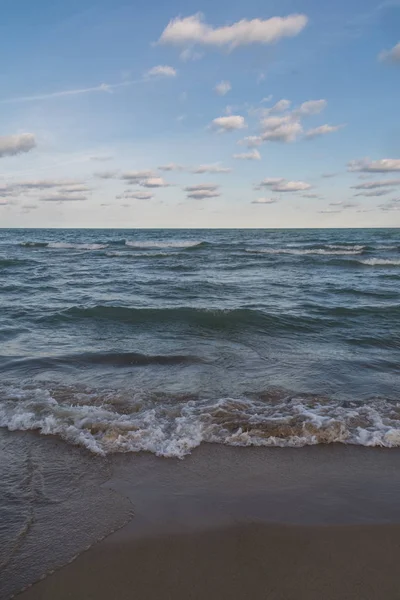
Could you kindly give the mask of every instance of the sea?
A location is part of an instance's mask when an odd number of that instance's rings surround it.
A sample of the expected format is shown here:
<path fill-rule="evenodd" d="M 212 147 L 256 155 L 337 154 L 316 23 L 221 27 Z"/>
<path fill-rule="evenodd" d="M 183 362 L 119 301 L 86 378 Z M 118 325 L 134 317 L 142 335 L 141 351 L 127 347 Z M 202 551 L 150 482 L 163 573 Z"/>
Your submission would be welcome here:
<path fill-rule="evenodd" d="M 0 564 L 6 584 L 0 595 L 3 599 L 127 521 L 132 507 L 101 484 L 107 480 L 110 457 L 124 453 L 152 453 L 161 459 L 183 459 L 202 443 L 241 446 L 297 447 L 331 443 L 392 448 L 400 446 L 400 229 L 183 230 L 1 229 L 0 234 L 0 447 L 1 451 L 0 536 Z M 47 544 L 72 527 L 74 531 L 53 554 Z M 46 553 L 36 553 L 41 537 Z"/>

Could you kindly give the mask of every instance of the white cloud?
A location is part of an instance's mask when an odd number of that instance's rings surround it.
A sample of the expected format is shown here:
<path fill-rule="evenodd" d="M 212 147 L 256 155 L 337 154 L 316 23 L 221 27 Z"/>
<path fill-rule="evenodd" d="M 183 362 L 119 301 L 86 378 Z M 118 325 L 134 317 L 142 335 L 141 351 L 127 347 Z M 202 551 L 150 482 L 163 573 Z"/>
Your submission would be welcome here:
<path fill-rule="evenodd" d="M 177 73 L 176 69 L 170 66 L 166 65 L 159 65 L 150 69 L 146 74 L 149 77 L 176 77 Z"/>
<path fill-rule="evenodd" d="M 351 185 L 352 189 L 363 190 L 368 190 L 375 189 L 383 187 L 396 186 L 400 185 L 400 179 L 389 179 L 387 180 L 369 181 L 365 183 L 352 186 Z"/>
<path fill-rule="evenodd" d="M 24 134 L 19 134 L 7 136 L 0 136 L 0 158 L 7 156 L 14 156 L 19 154 L 28 152 L 36 147 L 36 143 L 35 136 L 30 133 L 22 133 Z"/>
<path fill-rule="evenodd" d="M 276 192 L 294 192 L 306 190 L 310 189 L 312 187 L 309 183 L 301 181 L 290 181 L 280 178 L 267 178 L 260 183 L 258 187 L 268 187 Z"/>
<path fill-rule="evenodd" d="M 218 130 L 218 132 L 225 132 L 237 130 L 241 129 L 246 127 L 246 125 L 244 117 L 239 115 L 231 115 L 217 118 L 212 121 L 211 127 Z"/>
<path fill-rule="evenodd" d="M 218 95 L 223 96 L 227 94 L 232 88 L 231 83 L 228 81 L 222 81 L 216 85 L 214 89 Z"/>
<path fill-rule="evenodd" d="M 199 184 L 191 185 L 184 188 L 184 190 L 188 192 L 201 191 L 207 190 L 210 191 L 214 191 L 219 188 L 218 184 L 206 183 L 201 183 Z"/>
<path fill-rule="evenodd" d="M 166 171 L 181 171 L 185 169 L 185 167 L 181 165 L 174 163 L 169 163 L 165 165 L 163 165 L 158 167 L 159 170 Z"/>
<path fill-rule="evenodd" d="M 262 198 L 258 198 L 252 201 L 252 204 L 272 204 L 277 202 L 278 201 L 274 198 L 268 197 L 260 197 Z"/>
<path fill-rule="evenodd" d="M 269 96 L 262 98 L 263 99 L 259 102 L 262 103 L 268 103 L 272 100 L 273 96 L 271 93 Z"/>
<path fill-rule="evenodd" d="M 221 195 L 218 191 L 206 190 L 197 190 L 199 191 L 194 191 L 187 194 L 187 198 L 195 199 L 199 200 L 211 198 L 218 197 Z"/>
<path fill-rule="evenodd" d="M 307 101 L 300 105 L 300 106 L 296 111 L 297 114 L 304 117 L 314 115 L 321 113 L 327 106 L 327 102 L 324 98 L 319 100 L 313 100 Z"/>
<path fill-rule="evenodd" d="M 195 44 L 220 47 L 227 46 L 232 49 L 242 45 L 247 45 L 255 43 L 266 44 L 272 44 L 286 37 L 293 37 L 299 34 L 307 24 L 308 19 L 305 15 L 293 14 L 286 17 L 274 17 L 266 20 L 258 19 L 249 20 L 243 19 L 230 25 L 219 27 L 214 27 L 205 23 L 200 12 L 191 16 L 183 18 L 178 17 L 170 21 L 159 39 L 159 43 L 180 46 L 189 46 Z"/>
<path fill-rule="evenodd" d="M 369 159 L 355 160 L 351 161 L 348 165 L 348 170 L 354 172 L 359 172 L 380 173 L 400 171 L 400 159 L 392 159 L 386 158 L 375 161 L 370 161 Z"/>
<path fill-rule="evenodd" d="M 56 194 L 54 195 L 40 198 L 40 201 L 45 202 L 68 202 L 83 201 L 87 200 L 87 196 L 76 196 L 68 194 L 66 195 L 60 194 Z"/>
<path fill-rule="evenodd" d="M 164 181 L 165 180 L 161 177 L 152 177 L 142 180 L 139 181 L 139 185 L 143 187 L 151 188 L 168 187 L 170 184 Z"/>
<path fill-rule="evenodd" d="M 118 171 L 101 171 L 103 172 L 98 172 L 94 173 L 94 176 L 98 178 L 105 179 L 113 179 L 117 177 L 118 175 Z"/>
<path fill-rule="evenodd" d="M 0 103 L 10 103 L 27 102 L 50 99 L 55 98 L 72 96 L 98 92 L 105 93 L 112 93 L 113 90 L 118 88 L 127 86 L 142 82 L 144 80 L 139 80 L 135 81 L 127 81 L 115 84 L 108 84 L 104 83 L 94 87 L 83 88 L 70 90 L 65 90 L 57 92 L 53 92 L 45 94 L 41 94 L 29 96 L 16 97 L 2 100 Z"/>
<path fill-rule="evenodd" d="M 291 115 L 288 115 L 280 117 L 269 117 L 262 120 L 261 124 L 263 131 L 260 138 L 264 141 L 274 141 L 287 143 L 296 141 L 296 140 L 303 131 L 302 124 L 298 121 L 293 119 Z"/>
<path fill-rule="evenodd" d="M 204 57 L 204 53 L 196 51 L 192 48 L 185 48 L 180 54 L 180 59 L 184 62 L 186 62 L 190 60 L 194 61 L 199 60 Z"/>
<path fill-rule="evenodd" d="M 343 128 L 345 126 L 343 125 L 332 126 L 327 124 L 326 124 L 324 125 L 323 125 L 307 131 L 306 134 L 306 138 L 311 139 L 328 134 L 335 132 Z"/>
<path fill-rule="evenodd" d="M 379 58 L 381 61 L 400 65 L 400 41 L 398 44 L 394 46 L 391 50 L 386 50 L 380 53 Z"/>
<path fill-rule="evenodd" d="M 150 178 L 154 178 L 158 176 L 151 170 L 139 170 L 137 171 L 130 171 L 122 173 L 120 177 L 123 180 L 130 181 L 128 182 L 134 183 L 149 179 Z"/>
<path fill-rule="evenodd" d="M 72 185 L 69 187 L 65 187 L 59 190 L 61 194 L 87 193 L 92 191 L 90 188 L 84 185 Z"/>
<path fill-rule="evenodd" d="M 253 148 L 257 147 L 261 145 L 263 140 L 260 136 L 248 136 L 243 139 L 244 140 L 240 140 L 239 139 L 238 144 L 242 145 L 246 145 L 249 148 Z"/>
<path fill-rule="evenodd" d="M 150 200 L 153 198 L 153 194 L 149 192 L 141 191 L 135 191 L 125 190 L 122 194 L 116 197 L 116 199 L 131 199 L 146 200 Z"/>
<path fill-rule="evenodd" d="M 373 190 L 373 189 L 368 191 L 366 190 L 362 191 L 355 194 L 356 198 L 357 196 L 372 197 L 378 197 L 382 196 L 387 195 L 393 192 L 395 190 L 389 189 L 377 189 Z"/>
<path fill-rule="evenodd" d="M 266 109 L 266 114 L 275 114 L 281 112 L 283 112 L 289 109 L 291 105 L 290 101 L 286 99 L 282 99 L 275 104 L 275 105 L 268 109 Z"/>
<path fill-rule="evenodd" d="M 192 169 L 191 172 L 195 174 L 214 173 L 229 173 L 233 170 L 232 169 L 225 167 L 223 167 L 218 164 L 206 164 L 198 166 Z"/>
<path fill-rule="evenodd" d="M 233 158 L 243 160 L 260 160 L 261 156 L 258 150 L 254 149 L 253 151 L 246 153 L 235 154 L 234 153 Z"/>

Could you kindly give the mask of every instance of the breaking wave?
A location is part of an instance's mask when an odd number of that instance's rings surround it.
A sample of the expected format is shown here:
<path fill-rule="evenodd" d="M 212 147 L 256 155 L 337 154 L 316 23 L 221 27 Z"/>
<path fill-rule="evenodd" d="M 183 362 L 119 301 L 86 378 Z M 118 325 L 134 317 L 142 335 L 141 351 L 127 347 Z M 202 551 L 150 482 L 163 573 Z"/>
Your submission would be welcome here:
<path fill-rule="evenodd" d="M 314 397 L 298 397 L 276 398 L 268 402 L 261 400 L 226 398 L 212 400 L 186 399 L 165 399 L 161 402 L 132 397 L 127 400 L 109 391 L 97 396 L 89 391 L 81 392 L 66 390 L 56 392 L 38 388 L 29 390 L 12 388 L 3 391 L 0 406 L 0 426 L 13 430 L 35 430 L 44 435 L 55 435 L 72 444 L 82 446 L 94 454 L 105 455 L 112 453 L 147 451 L 159 456 L 182 458 L 203 442 L 225 444 L 235 446 L 259 446 L 300 447 L 308 445 L 338 443 L 371 446 L 400 447 L 400 405 L 386 400 L 373 400 L 367 404 L 353 402 L 341 403 L 337 401 Z"/>
<path fill-rule="evenodd" d="M 393 259 L 373 258 L 358 261 L 362 264 L 370 266 L 400 266 L 400 259 Z"/>

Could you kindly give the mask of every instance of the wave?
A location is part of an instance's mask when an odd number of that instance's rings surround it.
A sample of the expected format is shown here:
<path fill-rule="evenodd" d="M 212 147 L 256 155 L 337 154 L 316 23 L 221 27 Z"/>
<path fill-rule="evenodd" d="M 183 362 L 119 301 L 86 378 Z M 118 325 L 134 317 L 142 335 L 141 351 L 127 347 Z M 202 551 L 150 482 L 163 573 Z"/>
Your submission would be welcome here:
<path fill-rule="evenodd" d="M 89 391 L 85 393 L 63 390 L 57 393 L 41 388 L 27 390 L 13 388 L 2 392 L 0 406 L 0 426 L 13 430 L 35 430 L 45 435 L 57 435 L 67 442 L 84 447 L 94 454 L 105 455 L 112 453 L 147 451 L 159 456 L 182 458 L 203 442 L 240 446 L 261 446 L 300 447 L 309 445 L 339 443 L 393 448 L 400 446 L 400 405 L 384 400 L 373 400 L 367 404 L 353 402 L 341 403 L 335 400 L 302 397 L 282 398 L 269 401 L 228 398 L 209 400 L 190 399 L 177 401 L 173 399 L 151 401 L 132 396 L 128 402 L 108 392 L 98 396 Z"/>
<path fill-rule="evenodd" d="M 135 259 L 146 258 L 159 258 L 172 257 L 172 256 L 176 257 L 179 253 L 165 252 L 141 252 L 140 254 L 134 253 L 127 251 L 120 251 L 116 250 L 114 251 L 105 252 L 107 257 L 116 258 L 130 258 L 134 257 Z"/>
<path fill-rule="evenodd" d="M 54 313 L 40 319 L 41 321 L 53 324 L 58 322 L 88 320 L 108 320 L 146 326 L 152 325 L 161 326 L 170 326 L 174 324 L 215 329 L 236 329 L 248 326 L 259 327 L 263 329 L 292 332 L 307 331 L 319 329 L 323 326 L 335 326 L 336 322 L 322 317 L 312 317 L 293 315 L 282 315 L 267 313 L 257 309 L 249 308 L 223 309 L 212 309 L 188 307 L 154 308 L 139 308 L 120 306 L 97 305 L 92 307 L 72 307 L 64 311 Z"/>
<path fill-rule="evenodd" d="M 283 248 L 245 249 L 246 252 L 258 254 L 269 254 L 274 255 L 278 254 L 299 255 L 361 255 L 364 251 L 364 246 L 355 246 L 351 248 L 333 245 L 326 248 L 285 248 Z"/>
<path fill-rule="evenodd" d="M 31 248 L 47 248 L 65 250 L 71 249 L 82 250 L 98 250 L 107 248 L 109 244 L 95 243 L 78 243 L 56 242 L 25 242 L 20 244 L 21 246 Z"/>
<path fill-rule="evenodd" d="M 7 258 L 0 258 L 0 268 L 4 268 L 22 265 L 25 265 L 34 263 L 35 261 L 25 259 Z"/>
<path fill-rule="evenodd" d="M 400 266 L 400 259 L 392 259 L 374 258 L 370 258 L 368 259 L 357 261 L 360 263 L 369 266 Z"/>
<path fill-rule="evenodd" d="M 177 240 L 173 241 L 126 241 L 125 245 L 132 248 L 142 249 L 151 248 L 190 248 L 201 247 L 206 245 L 206 243 L 201 241 L 181 241 Z"/>

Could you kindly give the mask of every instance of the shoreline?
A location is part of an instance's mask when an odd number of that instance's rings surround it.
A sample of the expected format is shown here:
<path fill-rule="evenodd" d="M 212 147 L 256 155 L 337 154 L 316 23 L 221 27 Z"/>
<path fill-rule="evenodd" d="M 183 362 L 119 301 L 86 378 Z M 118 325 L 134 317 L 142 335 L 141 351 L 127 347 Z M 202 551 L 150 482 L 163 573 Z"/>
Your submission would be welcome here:
<path fill-rule="evenodd" d="M 75 560 L 18 595 L 26 600 L 108 599 L 129 600 L 134 594 L 141 599 L 170 598 L 176 600 L 211 598 L 283 600 L 352 599 L 395 600 L 398 589 L 397 567 L 400 556 L 400 508 L 397 501 L 400 489 L 399 450 L 338 446 L 320 446 L 297 449 L 243 448 L 203 445 L 184 460 L 162 459 L 147 454 L 108 456 L 112 473 L 110 479 L 102 484 L 133 504 L 134 517 L 128 524 L 78 556 Z"/>

